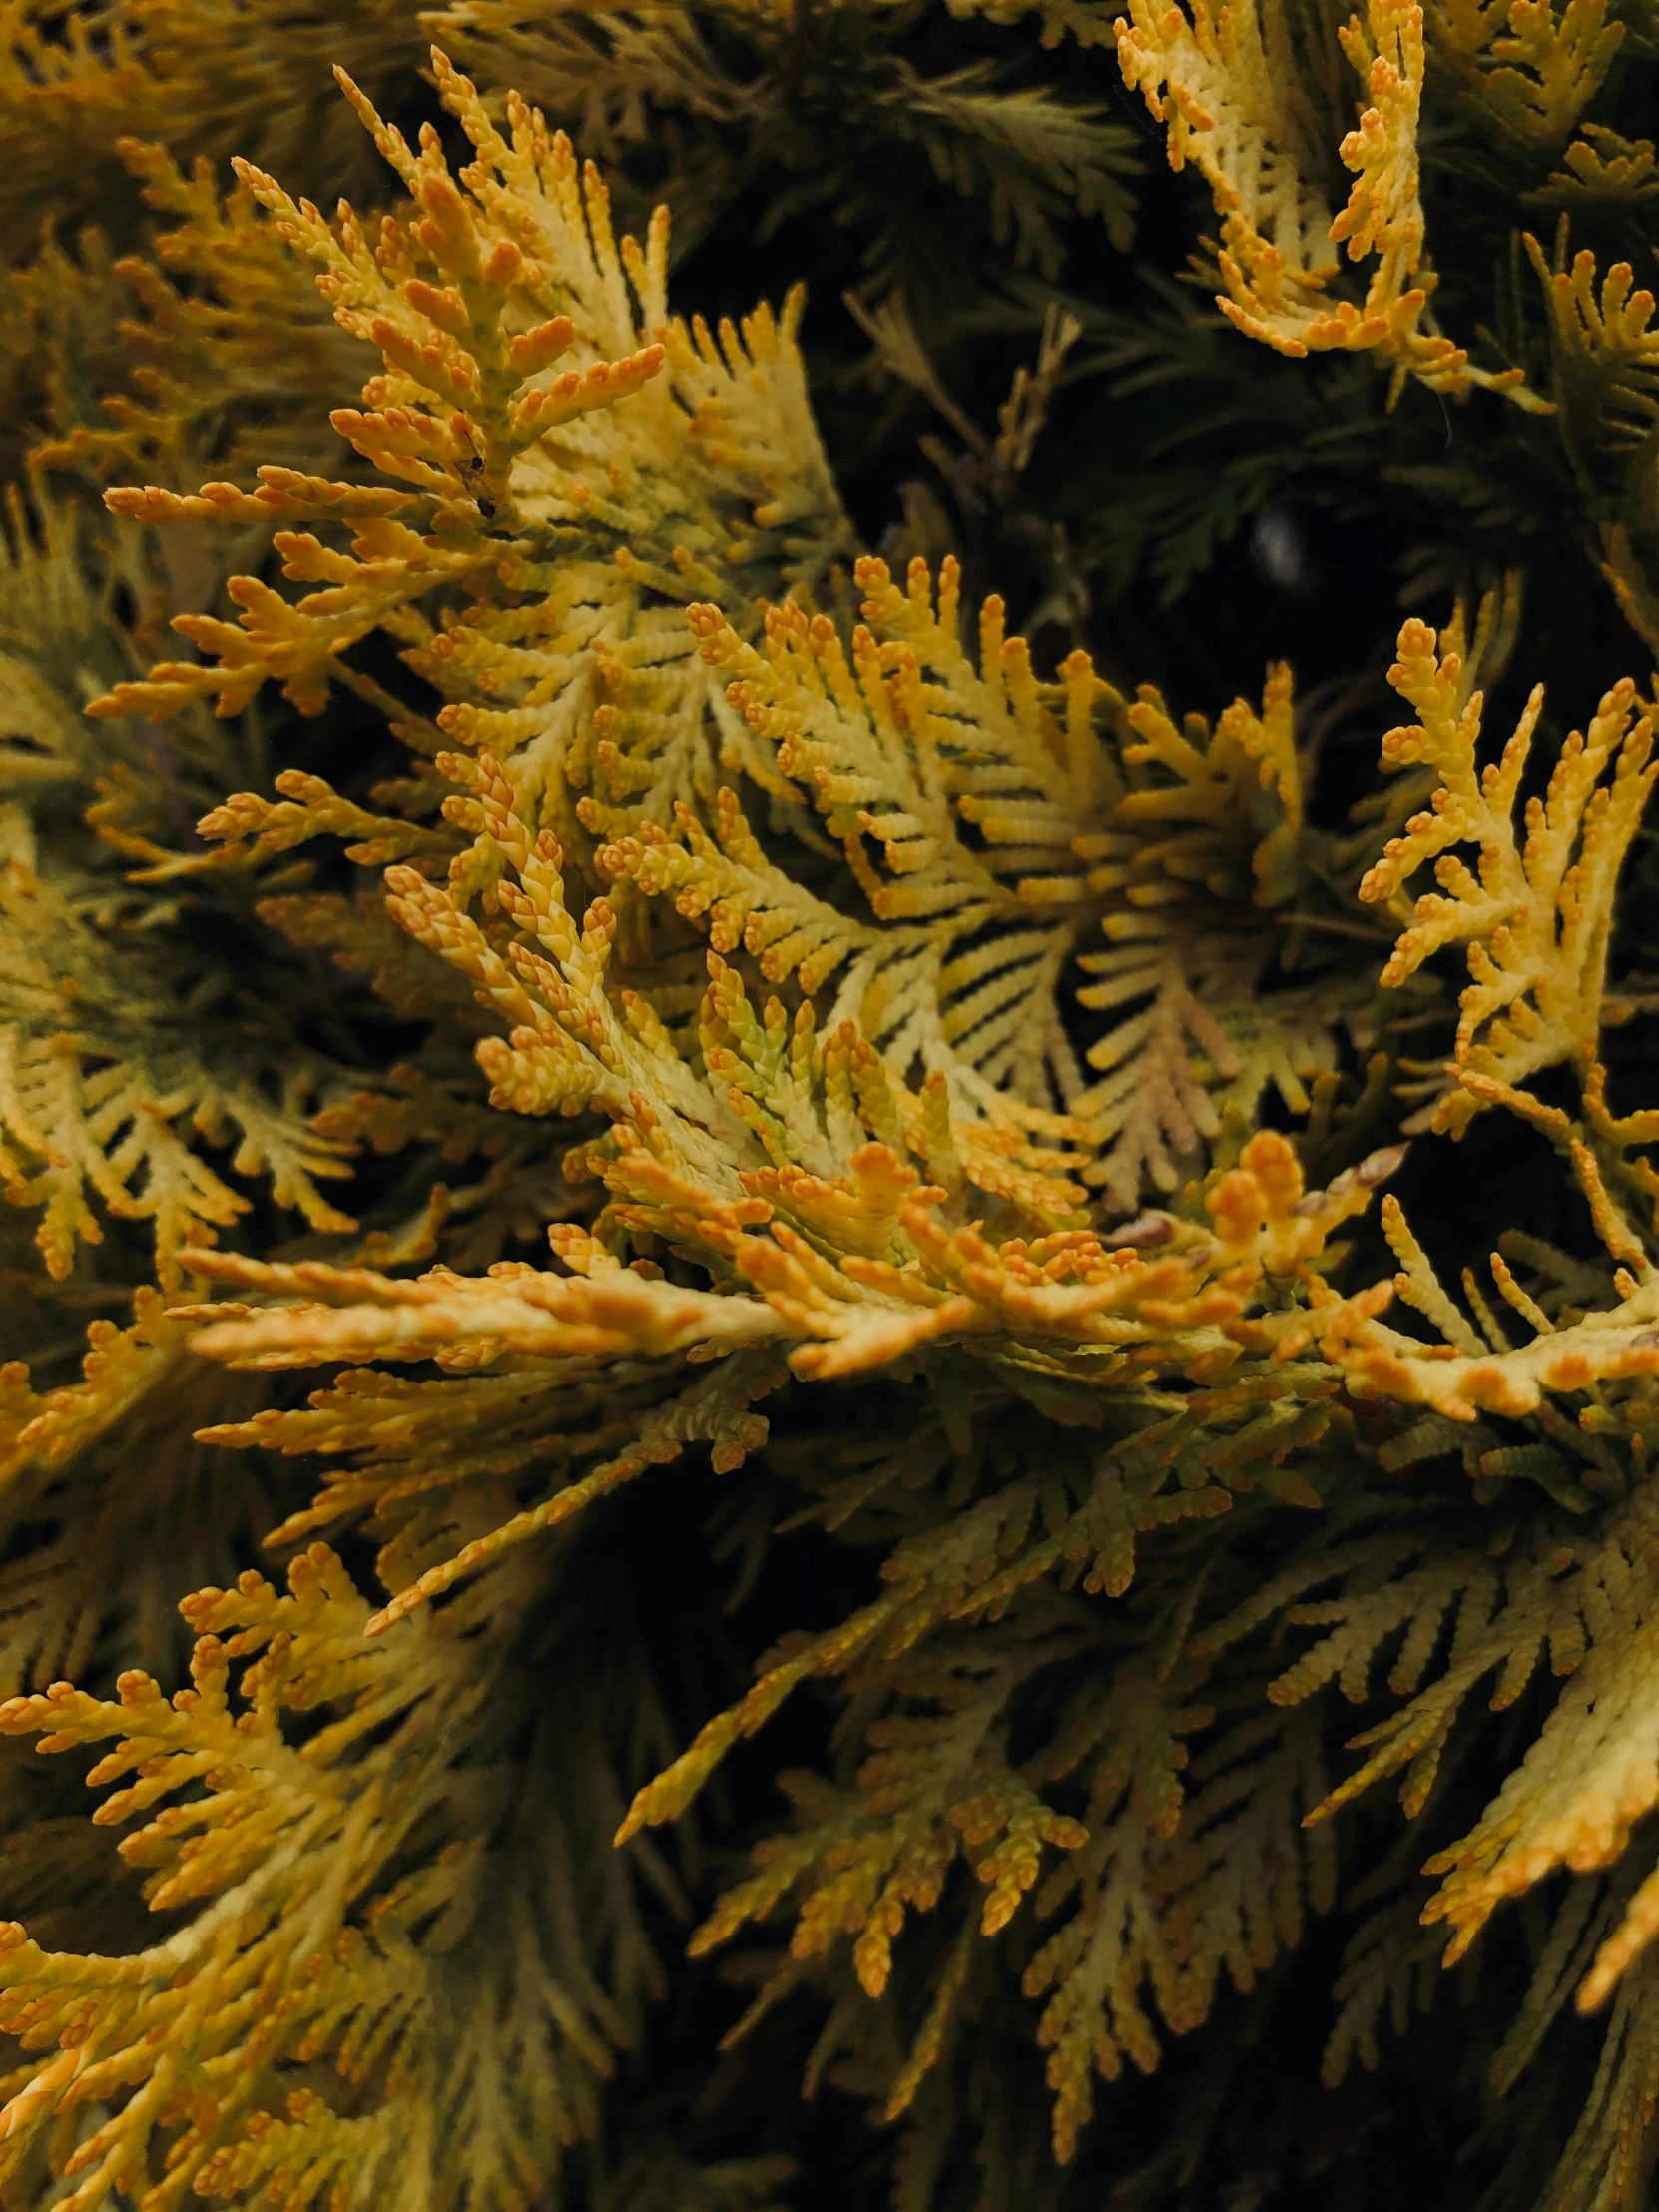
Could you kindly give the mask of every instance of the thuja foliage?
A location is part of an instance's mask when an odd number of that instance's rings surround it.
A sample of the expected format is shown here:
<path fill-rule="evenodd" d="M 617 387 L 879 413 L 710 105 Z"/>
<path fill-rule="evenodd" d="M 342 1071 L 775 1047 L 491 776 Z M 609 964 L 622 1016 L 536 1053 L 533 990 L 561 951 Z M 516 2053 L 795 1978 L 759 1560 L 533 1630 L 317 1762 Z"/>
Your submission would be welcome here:
<path fill-rule="evenodd" d="M 147 2212 L 205 2201 L 293 2212 L 1253 2212 L 1261 2206 L 1622 2212 L 1651 2202 L 1659 2145 L 1659 1087 L 1653 663 L 1659 656 L 1659 156 L 1650 137 L 1659 18 L 1628 0 L 462 0 L 425 12 L 385 0 L 13 0 L 0 14 L 6 507 L 0 559 L 0 2203 Z"/>

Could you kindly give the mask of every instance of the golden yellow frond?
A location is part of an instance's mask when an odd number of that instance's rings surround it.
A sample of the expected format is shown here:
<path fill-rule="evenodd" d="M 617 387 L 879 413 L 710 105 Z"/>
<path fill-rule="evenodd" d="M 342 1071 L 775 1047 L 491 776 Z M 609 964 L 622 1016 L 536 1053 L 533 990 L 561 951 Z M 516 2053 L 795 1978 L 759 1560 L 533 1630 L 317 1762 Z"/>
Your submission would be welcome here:
<path fill-rule="evenodd" d="M 1282 0 L 1256 0 L 1218 12 L 1205 0 L 1159 8 L 1155 0 L 1132 0 L 1117 33 L 1125 82 L 1141 90 L 1154 117 L 1167 126 L 1171 166 L 1194 160 L 1209 184 L 1223 222 L 1218 305 L 1242 331 L 1291 356 L 1330 350 L 1372 351 L 1402 380 L 1407 374 L 1452 395 L 1480 383 L 1532 404 L 1518 368 L 1493 373 L 1471 365 L 1466 350 L 1435 330 L 1428 303 L 1437 281 L 1425 253 L 1416 143 L 1424 73 L 1423 9 L 1409 0 L 1374 0 L 1338 36 L 1364 91 L 1358 124 L 1340 143 L 1341 160 L 1356 177 L 1345 206 L 1334 214 L 1322 191 L 1323 152 L 1299 81 L 1293 29 Z M 1363 302 L 1342 296 L 1338 246 L 1352 263 L 1371 261 Z"/>
<path fill-rule="evenodd" d="M 1466 944 L 1471 983 L 1462 995 L 1448 1089 L 1432 1111 L 1436 1130 L 1462 1131 L 1484 1100 L 1459 1078 L 1467 1074 L 1513 1090 L 1548 1067 L 1567 1063 L 1586 1079 L 1597 1058 L 1615 886 L 1659 768 L 1651 764 L 1652 722 L 1635 714 L 1635 686 L 1628 678 L 1604 695 L 1585 735 L 1573 731 L 1560 751 L 1545 795 L 1524 804 L 1525 843 L 1517 841 L 1514 817 L 1543 694 L 1536 688 L 1498 763 L 1477 767 L 1481 696 L 1457 702 L 1458 656 L 1439 651 L 1428 627 L 1414 620 L 1403 627 L 1390 680 L 1423 719 L 1390 732 L 1383 742 L 1383 765 L 1396 769 L 1427 763 L 1438 777 L 1430 811 L 1415 814 L 1361 883 L 1360 897 L 1411 918 L 1381 978 L 1395 987 L 1449 943 Z M 1404 886 L 1430 862 L 1439 888 L 1409 900 Z M 1479 849 L 1475 872 L 1455 854 L 1459 843 Z"/>

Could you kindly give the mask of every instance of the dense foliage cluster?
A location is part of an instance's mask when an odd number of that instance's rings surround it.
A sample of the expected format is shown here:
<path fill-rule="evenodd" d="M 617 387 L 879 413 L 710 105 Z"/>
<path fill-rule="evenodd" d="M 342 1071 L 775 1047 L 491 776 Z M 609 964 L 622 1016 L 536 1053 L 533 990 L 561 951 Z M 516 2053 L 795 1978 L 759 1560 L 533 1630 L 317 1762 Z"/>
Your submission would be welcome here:
<path fill-rule="evenodd" d="M 1659 999 L 1653 662 L 1659 658 L 1659 181 L 1649 0 L 10 0 L 0 11 L 0 2203 L 25 2211 L 890 2212 L 1637 2212 L 1659 2164 Z"/>

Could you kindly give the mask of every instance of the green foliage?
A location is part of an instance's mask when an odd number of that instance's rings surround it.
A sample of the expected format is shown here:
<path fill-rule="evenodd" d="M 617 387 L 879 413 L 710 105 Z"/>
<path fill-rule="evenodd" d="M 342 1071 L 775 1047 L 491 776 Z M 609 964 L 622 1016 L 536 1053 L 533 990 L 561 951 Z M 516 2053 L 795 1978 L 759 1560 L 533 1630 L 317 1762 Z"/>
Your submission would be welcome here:
<path fill-rule="evenodd" d="M 1096 216 L 1119 251 L 1132 235 L 1134 134 L 1099 101 L 1067 97 L 1053 74 L 1032 72 L 1026 41 L 976 40 L 915 0 L 858 0 L 824 8 L 734 4 L 602 6 L 595 0 L 468 0 L 428 14 L 430 30 L 471 70 L 567 118 L 595 159 L 624 160 L 632 187 L 670 191 L 685 250 L 709 233 L 734 201 L 753 199 L 762 237 L 809 215 L 852 232 L 871 283 L 943 300 L 969 274 L 976 245 L 1001 249 L 1053 278 L 1064 255 L 1062 231 L 1070 215 Z"/>

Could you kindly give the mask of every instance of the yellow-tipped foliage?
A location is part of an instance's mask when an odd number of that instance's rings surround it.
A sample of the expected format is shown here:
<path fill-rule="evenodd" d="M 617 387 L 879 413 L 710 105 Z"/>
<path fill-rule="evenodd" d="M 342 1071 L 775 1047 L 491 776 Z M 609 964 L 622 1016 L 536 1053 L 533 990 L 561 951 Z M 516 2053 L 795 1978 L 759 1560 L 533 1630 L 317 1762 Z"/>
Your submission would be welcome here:
<path fill-rule="evenodd" d="M 489 0 L 432 11 L 479 85 L 373 5 L 340 18 L 344 139 L 250 110 L 322 36 L 272 0 L 19 5 L 0 29 L 0 107 L 19 123 L 14 202 L 96 143 L 57 213 L 113 233 L 18 232 L 0 365 L 29 464 L 0 551 L 0 2200 L 22 2212 L 175 2212 L 196 2198 L 305 2212 L 781 2212 L 795 2088 L 851 2094 L 891 2128 L 894 2212 L 1196 2201 L 1352 2164 L 1296 2066 L 1322 2040 L 1332 2089 L 1409 2036 L 1426 2158 L 1465 2112 L 1547 2212 L 1630 2212 L 1655 2165 L 1659 1110 L 1652 1100 L 1652 713 L 1617 657 L 1618 624 L 1659 639 L 1652 299 L 1638 284 L 1655 168 L 1631 89 L 1650 42 L 1592 0 L 1376 0 L 1341 24 L 1293 0 L 639 5 Z M 1219 318 L 1101 257 L 1128 244 L 1126 126 L 1053 73 L 1103 43 L 1216 203 Z M 714 325 L 670 309 L 669 197 L 688 278 L 749 299 L 819 216 L 833 283 Z M 1558 2020 L 1606 2019 L 1581 2119 Z M 1441 1965 L 1459 1965 L 1475 2024 L 1431 2042 Z M 112 211 L 109 132 L 153 108 Z M 1526 704 L 1491 760 L 1481 726 L 1514 674 Z M 742 2065 L 761 2119 L 711 2117 Z M 545 113 L 495 78 L 505 56 L 534 71 Z M 663 2051 L 723 2044 L 705 2080 Z"/>

